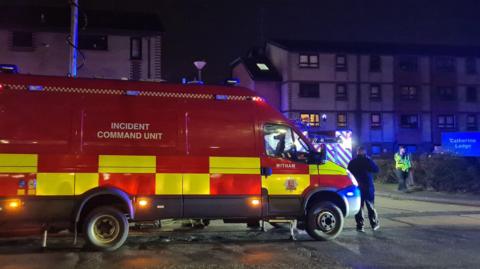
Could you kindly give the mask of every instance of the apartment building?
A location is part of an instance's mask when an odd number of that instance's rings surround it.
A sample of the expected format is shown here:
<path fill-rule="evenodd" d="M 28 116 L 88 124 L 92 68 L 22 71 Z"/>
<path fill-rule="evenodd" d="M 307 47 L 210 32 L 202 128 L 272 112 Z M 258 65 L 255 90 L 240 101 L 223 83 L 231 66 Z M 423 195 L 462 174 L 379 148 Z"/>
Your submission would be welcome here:
<path fill-rule="evenodd" d="M 261 88 L 260 95 L 267 91 L 273 92 L 267 96 L 278 96 L 269 101 L 290 119 L 301 121 L 310 126 L 313 133 L 337 130 L 352 130 L 356 144 L 366 145 L 373 154 L 391 153 L 400 145 L 405 145 L 412 151 L 428 152 L 441 143 L 441 132 L 462 131 L 477 131 L 480 117 L 480 100 L 478 96 L 480 85 L 479 63 L 480 47 L 460 47 L 433 45 L 416 45 L 353 43 L 287 40 L 271 40 L 257 53 L 260 57 L 250 54 L 232 63 L 232 75 L 243 79 L 239 84 L 256 90 L 253 73 L 262 71 L 257 64 L 266 64 L 270 72 L 278 72 L 281 80 L 267 89 Z M 258 63 L 245 65 L 246 61 Z"/>
<path fill-rule="evenodd" d="M 135 80 L 161 80 L 163 71 L 162 66 L 162 35 L 163 29 L 160 19 L 154 14 L 123 13 L 110 11 L 90 11 L 81 9 L 79 13 L 78 68 L 77 76 L 82 77 L 113 78 L 117 79 L 124 78 Z M 14 64 L 18 66 L 21 73 L 26 73 L 46 75 L 68 75 L 70 45 L 68 41 L 70 22 L 70 12 L 68 8 L 37 7 L 33 8 L 2 6 L 0 20 L 0 64 Z"/>

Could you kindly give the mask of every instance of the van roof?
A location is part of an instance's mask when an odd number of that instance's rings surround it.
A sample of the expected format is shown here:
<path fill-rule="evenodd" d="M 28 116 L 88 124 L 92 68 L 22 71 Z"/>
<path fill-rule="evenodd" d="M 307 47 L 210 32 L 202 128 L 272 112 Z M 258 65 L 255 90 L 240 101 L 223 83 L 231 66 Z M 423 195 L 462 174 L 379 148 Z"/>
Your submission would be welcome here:
<path fill-rule="evenodd" d="M 151 93 L 146 95 L 154 95 L 154 93 L 193 93 L 215 95 L 226 95 L 235 96 L 254 97 L 259 95 L 252 90 L 240 87 L 212 85 L 184 84 L 177 84 L 161 82 L 139 81 L 120 80 L 93 78 L 77 78 L 54 76 L 15 74 L 0 74 L 0 84 L 23 85 L 25 90 L 29 86 L 35 86 L 48 87 L 54 89 L 66 89 L 62 92 L 71 92 L 82 93 L 82 89 L 87 93 L 103 93 L 106 91 L 120 91 L 124 92 L 129 91 L 137 91 L 141 93 Z"/>

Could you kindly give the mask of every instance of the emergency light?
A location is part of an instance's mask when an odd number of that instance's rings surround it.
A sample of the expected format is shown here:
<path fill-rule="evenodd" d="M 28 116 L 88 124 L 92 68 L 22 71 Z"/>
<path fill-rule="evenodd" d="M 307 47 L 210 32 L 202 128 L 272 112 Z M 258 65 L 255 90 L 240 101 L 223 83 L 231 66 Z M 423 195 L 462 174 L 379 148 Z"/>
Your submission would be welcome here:
<path fill-rule="evenodd" d="M 140 91 L 134 90 L 127 90 L 126 93 L 126 95 L 131 96 L 138 96 L 140 93 Z"/>
<path fill-rule="evenodd" d="M 43 89 L 43 86 L 37 85 L 29 85 L 28 88 L 29 91 L 43 91 L 44 87 Z"/>
<path fill-rule="evenodd" d="M 215 95 L 215 100 L 221 100 L 223 101 L 228 100 L 228 96 L 226 95 Z"/>

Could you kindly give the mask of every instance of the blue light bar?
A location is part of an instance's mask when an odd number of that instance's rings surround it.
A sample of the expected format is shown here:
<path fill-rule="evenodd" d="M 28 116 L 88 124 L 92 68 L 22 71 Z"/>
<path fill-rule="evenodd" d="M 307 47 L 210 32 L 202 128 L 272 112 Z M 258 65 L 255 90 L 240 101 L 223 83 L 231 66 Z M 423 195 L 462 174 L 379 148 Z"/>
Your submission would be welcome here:
<path fill-rule="evenodd" d="M 29 85 L 28 88 L 29 91 L 43 91 L 44 87 L 39 85 Z"/>
<path fill-rule="evenodd" d="M 215 95 L 215 100 L 228 100 L 228 96 L 226 95 Z"/>
<path fill-rule="evenodd" d="M 134 90 L 127 90 L 126 93 L 126 95 L 133 96 L 138 96 L 140 93 L 140 91 Z"/>

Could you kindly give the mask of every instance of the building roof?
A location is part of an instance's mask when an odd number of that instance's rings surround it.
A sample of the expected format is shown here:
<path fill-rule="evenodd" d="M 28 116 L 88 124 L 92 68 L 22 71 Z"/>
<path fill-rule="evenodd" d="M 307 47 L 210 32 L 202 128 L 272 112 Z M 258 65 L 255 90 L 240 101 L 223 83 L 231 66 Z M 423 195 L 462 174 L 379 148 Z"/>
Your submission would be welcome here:
<path fill-rule="evenodd" d="M 282 48 L 289 51 L 302 52 L 320 52 L 343 53 L 368 54 L 397 55 L 434 55 L 457 56 L 480 56 L 480 46 L 463 46 L 443 45 L 421 44 L 382 43 L 364 42 L 339 42 L 312 40 L 270 40 L 268 43 Z"/>
<path fill-rule="evenodd" d="M 243 63 L 249 74 L 252 79 L 256 81 L 281 81 L 282 79 L 280 74 L 268 58 L 264 55 L 247 55 L 249 56 L 237 58 L 230 66 L 234 67 L 239 64 Z"/>
<path fill-rule="evenodd" d="M 79 16 L 79 32 L 98 32 L 122 34 L 130 34 L 133 32 L 139 34 L 157 34 L 163 32 L 163 26 L 159 18 L 156 14 L 135 13 L 111 11 L 89 10 L 84 10 L 80 9 Z M 70 10 L 67 6 L 63 7 L 30 7 L 8 6 L 0 6 L 1 13 L 0 18 L 0 28 L 37 31 L 60 32 L 68 32 L 70 24 Z M 84 30 L 85 21 L 83 13 L 87 16 L 86 27 Z"/>

